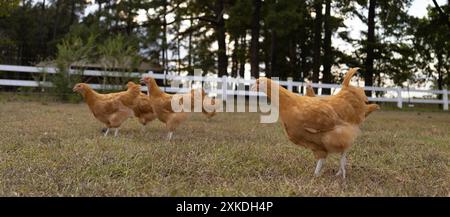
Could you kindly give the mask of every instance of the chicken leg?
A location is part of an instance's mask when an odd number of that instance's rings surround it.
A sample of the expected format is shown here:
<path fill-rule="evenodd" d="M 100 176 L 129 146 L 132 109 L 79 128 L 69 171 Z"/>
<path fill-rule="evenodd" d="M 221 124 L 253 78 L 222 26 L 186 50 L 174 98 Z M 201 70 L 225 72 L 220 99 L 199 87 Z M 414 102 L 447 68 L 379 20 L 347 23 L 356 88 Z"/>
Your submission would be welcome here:
<path fill-rule="evenodd" d="M 323 159 L 319 159 L 317 162 L 316 168 L 314 174 L 317 178 L 320 174 L 321 169 L 325 160 L 326 159 L 321 158 Z"/>
<path fill-rule="evenodd" d="M 167 139 L 169 142 L 172 138 L 173 132 L 172 131 L 168 133 L 167 135 Z"/>
<path fill-rule="evenodd" d="M 339 169 L 337 173 L 336 172 L 336 176 L 338 176 L 342 174 L 343 179 L 345 179 L 346 175 L 345 164 L 346 166 L 346 152 L 343 152 L 341 156 Z"/>
<path fill-rule="evenodd" d="M 106 130 L 104 134 L 105 137 L 108 135 L 110 128 L 106 128 Z"/>
<path fill-rule="evenodd" d="M 115 131 L 114 136 L 117 137 L 119 129 L 120 128 L 115 128 Z"/>

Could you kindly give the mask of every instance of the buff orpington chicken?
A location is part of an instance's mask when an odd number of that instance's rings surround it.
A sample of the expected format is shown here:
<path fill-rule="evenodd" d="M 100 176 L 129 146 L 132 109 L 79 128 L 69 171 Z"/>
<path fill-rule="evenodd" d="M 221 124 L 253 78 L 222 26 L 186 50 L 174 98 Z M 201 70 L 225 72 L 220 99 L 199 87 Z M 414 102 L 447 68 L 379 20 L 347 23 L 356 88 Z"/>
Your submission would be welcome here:
<path fill-rule="evenodd" d="M 265 78 L 258 79 L 252 89 L 259 91 L 263 91 L 279 109 L 280 121 L 290 141 L 296 144 L 312 150 L 317 160 L 317 164 L 314 173 L 318 177 L 322 167 L 328 154 L 340 152 L 341 156 L 339 169 L 336 175 L 341 175 L 344 179 L 346 176 L 346 155 L 349 149 L 352 145 L 360 132 L 360 125 L 365 118 L 367 98 L 362 88 L 354 87 L 349 85 L 351 77 L 359 70 L 355 68 L 349 70 L 345 77 L 341 91 L 336 95 L 327 97 L 327 101 L 317 97 L 300 96 L 295 93 L 291 92 L 277 84 L 272 80 Z M 271 88 L 279 88 L 278 100 L 271 99 Z"/>
<path fill-rule="evenodd" d="M 201 106 L 201 110 L 203 114 L 210 118 L 215 115 L 215 100 L 208 97 L 202 88 L 201 91 L 194 89 L 188 93 L 182 94 L 168 94 L 162 91 L 156 82 L 154 78 L 150 77 L 145 77 L 141 79 L 141 82 L 147 85 L 150 100 L 152 101 L 152 107 L 155 114 L 158 119 L 162 122 L 166 124 L 166 128 L 168 131 L 167 139 L 170 141 L 176 128 L 183 122 L 186 120 L 190 112 L 195 111 L 195 104 L 199 104 Z M 173 100 L 177 104 L 183 107 L 184 111 L 176 111 L 172 108 Z M 204 99 L 211 100 L 211 106 L 206 106 L 203 102 Z M 190 101 L 189 104 L 185 104 L 184 100 Z M 186 108 L 190 109 L 186 112 Z M 186 107 L 187 105 L 191 106 Z"/>
<path fill-rule="evenodd" d="M 152 100 L 146 95 L 144 93 L 140 93 L 137 98 L 136 101 L 136 105 L 133 110 L 134 112 L 135 117 L 138 118 L 139 123 L 141 123 L 144 127 L 148 123 L 152 121 L 157 118 L 156 114 L 153 110 L 152 104 Z"/>
<path fill-rule="evenodd" d="M 104 136 L 108 135 L 110 129 L 115 129 L 114 135 L 117 136 L 119 129 L 123 122 L 133 115 L 133 109 L 136 103 L 136 99 L 140 92 L 140 85 L 139 87 L 135 85 L 131 82 L 127 84 L 128 88 L 127 91 L 118 92 L 118 93 L 101 94 L 92 89 L 88 84 L 84 83 L 78 83 L 73 87 L 73 91 L 78 93 L 82 95 L 91 112 L 92 112 L 95 118 L 106 125 L 106 130 Z"/>
<path fill-rule="evenodd" d="M 365 118 L 373 112 L 380 109 L 380 106 L 377 104 L 367 104 L 367 102 L 366 101 L 365 112 Z M 314 97 L 316 96 L 314 91 L 311 85 L 309 83 L 306 87 L 306 93 L 305 95 L 310 97 Z M 322 96 L 321 99 L 326 100 L 327 100 L 327 96 Z"/>
<path fill-rule="evenodd" d="M 216 103 L 216 99 L 215 98 L 211 98 L 208 96 L 207 95 L 204 89 L 203 88 L 201 89 L 195 89 L 191 90 L 191 96 L 195 96 L 196 91 L 200 91 L 201 97 L 191 97 L 191 110 L 194 109 L 194 104 L 195 100 L 200 100 L 200 101 L 202 104 L 202 112 L 207 118 L 207 120 L 209 120 L 214 116 L 216 115 L 217 106 L 220 106 Z"/>
<path fill-rule="evenodd" d="M 152 108 L 155 113 L 157 118 L 166 125 L 166 129 L 168 130 L 167 139 L 169 141 L 172 139 L 173 133 L 178 126 L 187 119 L 189 113 L 185 112 L 175 112 L 172 107 L 172 99 L 174 95 L 163 92 L 157 84 L 154 78 L 148 77 L 141 78 L 141 82 L 147 85 L 149 96 L 148 96 L 152 102 Z"/>

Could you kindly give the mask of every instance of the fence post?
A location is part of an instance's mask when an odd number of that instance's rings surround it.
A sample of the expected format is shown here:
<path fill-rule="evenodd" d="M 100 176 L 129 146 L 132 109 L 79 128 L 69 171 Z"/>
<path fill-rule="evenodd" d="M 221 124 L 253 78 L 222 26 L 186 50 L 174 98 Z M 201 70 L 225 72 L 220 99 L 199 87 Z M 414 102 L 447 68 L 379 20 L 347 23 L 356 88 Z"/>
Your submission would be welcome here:
<path fill-rule="evenodd" d="M 445 89 L 443 91 L 443 109 L 446 111 L 448 111 L 449 109 L 448 103 L 449 105 L 448 96 L 448 91 L 449 90 Z"/>
<path fill-rule="evenodd" d="M 288 77 L 287 80 L 288 85 L 287 86 L 288 90 L 292 92 L 293 90 L 293 85 L 292 81 L 293 83 L 293 78 L 292 77 Z"/>
<path fill-rule="evenodd" d="M 222 83 L 222 100 L 225 101 L 226 101 L 227 97 L 227 78 L 224 74 L 224 76 L 222 76 L 221 85 Z"/>
<path fill-rule="evenodd" d="M 301 82 L 298 88 L 298 93 L 301 94 L 305 95 L 305 93 L 304 82 Z"/>
<path fill-rule="evenodd" d="M 401 95 L 402 91 L 401 88 L 398 88 L 397 91 L 398 96 L 397 97 L 397 107 L 401 109 L 402 107 L 402 103 L 403 99 L 402 98 L 402 93 Z"/>

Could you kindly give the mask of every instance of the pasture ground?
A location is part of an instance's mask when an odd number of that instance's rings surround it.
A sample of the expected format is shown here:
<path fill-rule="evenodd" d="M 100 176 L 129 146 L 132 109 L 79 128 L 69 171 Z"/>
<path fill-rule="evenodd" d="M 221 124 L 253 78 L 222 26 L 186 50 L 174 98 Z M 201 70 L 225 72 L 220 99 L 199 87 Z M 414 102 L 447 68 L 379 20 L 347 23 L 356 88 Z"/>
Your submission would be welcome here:
<path fill-rule="evenodd" d="M 100 132 L 102 124 L 95 120 L 85 104 L 71 104 L 27 102 L 10 102 L 3 100 L 0 105 L 0 196 L 7 196 L 450 196 L 450 112 L 417 112 L 379 111 L 371 115 L 362 127 L 362 133 L 349 153 L 347 169 L 348 176 L 345 181 L 334 176 L 338 167 L 338 155 L 329 156 L 319 178 L 313 177 L 315 162 L 312 152 L 289 142 L 279 123 L 271 124 L 259 124 L 259 113 L 220 113 L 208 122 L 202 114 L 193 114 L 191 118 L 179 127 L 171 143 L 165 141 L 165 131 L 160 121 L 154 121 L 143 131 L 136 119 L 130 119 L 123 125 L 118 137 L 103 137 Z"/>

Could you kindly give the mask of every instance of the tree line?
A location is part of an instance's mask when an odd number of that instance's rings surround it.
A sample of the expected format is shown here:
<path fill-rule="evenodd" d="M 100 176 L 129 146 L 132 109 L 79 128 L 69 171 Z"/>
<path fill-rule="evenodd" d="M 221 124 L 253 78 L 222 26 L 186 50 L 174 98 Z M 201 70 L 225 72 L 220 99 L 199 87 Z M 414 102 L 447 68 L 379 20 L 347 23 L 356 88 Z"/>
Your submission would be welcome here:
<path fill-rule="evenodd" d="M 86 43 L 93 39 L 92 46 L 105 46 L 106 41 L 119 37 L 121 49 L 116 49 L 118 54 L 124 53 L 138 55 L 141 59 L 160 65 L 162 69 L 174 73 L 192 74 L 194 68 L 201 68 L 203 72 L 243 78 L 245 71 L 250 71 L 252 77 L 259 77 L 262 72 L 269 77 L 292 78 L 300 81 L 307 79 L 313 82 L 333 83 L 339 80 L 340 70 L 349 67 L 360 67 L 366 86 L 378 86 L 389 85 L 388 79 L 396 85 L 421 84 L 432 80 L 435 88 L 441 89 L 450 87 L 450 4 L 440 5 L 434 0 L 433 5 L 428 8 L 428 15 L 422 18 L 410 16 L 407 11 L 413 0 L 390 1 L 386 0 L 232 0 L 34 0 L 7 0 L 0 3 L 0 63 L 32 65 L 42 61 L 56 59 L 62 43 L 79 39 Z M 365 24 L 360 38 L 351 37 L 351 30 L 345 21 L 353 17 Z M 333 40 L 343 41 L 353 47 L 351 51 L 340 49 Z M 98 61 L 93 54 L 93 61 Z M 116 42 L 109 46 L 117 46 Z"/>

